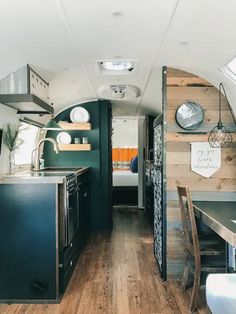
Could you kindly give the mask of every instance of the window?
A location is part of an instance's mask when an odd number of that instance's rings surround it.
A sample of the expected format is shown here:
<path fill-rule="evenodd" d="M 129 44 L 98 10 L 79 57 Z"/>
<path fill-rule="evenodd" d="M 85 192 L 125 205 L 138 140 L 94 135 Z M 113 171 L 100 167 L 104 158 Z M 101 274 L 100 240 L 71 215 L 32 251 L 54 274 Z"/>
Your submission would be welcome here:
<path fill-rule="evenodd" d="M 26 123 L 22 122 L 20 126 L 19 138 L 23 140 L 24 141 L 23 143 L 16 152 L 15 155 L 15 164 L 18 165 L 24 165 L 31 164 L 31 157 L 32 151 L 36 146 L 38 139 L 40 128 L 36 126 Z"/>
<path fill-rule="evenodd" d="M 236 57 L 235 57 L 232 59 L 226 64 L 222 67 L 223 72 L 228 76 L 235 81 L 236 81 Z"/>

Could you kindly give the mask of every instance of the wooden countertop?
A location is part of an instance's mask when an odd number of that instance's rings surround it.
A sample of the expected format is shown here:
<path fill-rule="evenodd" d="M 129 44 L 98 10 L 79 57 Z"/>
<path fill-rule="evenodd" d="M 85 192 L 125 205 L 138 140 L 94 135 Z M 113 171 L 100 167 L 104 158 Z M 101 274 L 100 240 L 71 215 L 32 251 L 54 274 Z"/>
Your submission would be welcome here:
<path fill-rule="evenodd" d="M 199 218 L 207 225 L 218 234 L 226 241 L 233 246 L 236 246 L 236 201 L 195 201 L 193 203 L 195 211 L 196 216 Z"/>

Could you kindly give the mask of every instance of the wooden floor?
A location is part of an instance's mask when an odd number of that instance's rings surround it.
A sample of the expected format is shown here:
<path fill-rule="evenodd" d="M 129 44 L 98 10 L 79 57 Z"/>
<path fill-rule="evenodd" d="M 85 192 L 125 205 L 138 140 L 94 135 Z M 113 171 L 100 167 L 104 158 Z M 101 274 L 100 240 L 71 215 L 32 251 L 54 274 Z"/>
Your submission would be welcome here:
<path fill-rule="evenodd" d="M 11 305 L 0 304 L 0 313 L 9 314 L 9 313 L 46 314 L 60 314 L 64 313 L 73 314 L 97 314 L 101 313 L 114 314 L 169 314 L 188 313 L 189 292 L 182 294 L 179 288 L 179 284 L 175 282 L 169 282 L 164 284 L 159 277 L 157 266 L 153 256 L 152 237 L 151 231 L 142 212 L 137 210 L 116 209 L 114 213 L 114 227 L 112 232 L 104 232 L 91 238 L 90 242 L 84 252 L 81 256 L 73 276 L 65 294 L 60 304 L 44 305 L 40 304 L 36 305 L 15 304 Z M 204 314 L 210 312 L 205 307 L 201 306 L 198 313 Z"/>

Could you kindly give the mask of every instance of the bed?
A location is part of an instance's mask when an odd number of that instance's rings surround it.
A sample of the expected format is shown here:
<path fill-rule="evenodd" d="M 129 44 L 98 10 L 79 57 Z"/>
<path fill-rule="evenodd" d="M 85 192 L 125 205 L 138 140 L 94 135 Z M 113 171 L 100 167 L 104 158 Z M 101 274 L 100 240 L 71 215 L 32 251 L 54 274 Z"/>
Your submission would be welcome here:
<path fill-rule="evenodd" d="M 118 206 L 120 205 L 137 206 L 138 202 L 138 173 L 133 173 L 129 170 L 117 170 L 113 171 L 113 205 Z"/>
<path fill-rule="evenodd" d="M 138 186 L 138 173 L 133 173 L 129 170 L 116 170 L 118 171 L 113 171 L 113 186 Z"/>

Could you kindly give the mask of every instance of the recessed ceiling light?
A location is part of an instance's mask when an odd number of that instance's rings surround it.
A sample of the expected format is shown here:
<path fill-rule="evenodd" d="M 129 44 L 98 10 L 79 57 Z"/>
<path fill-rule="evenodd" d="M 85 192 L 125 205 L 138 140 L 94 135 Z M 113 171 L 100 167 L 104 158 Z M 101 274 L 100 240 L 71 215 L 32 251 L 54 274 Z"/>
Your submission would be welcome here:
<path fill-rule="evenodd" d="M 133 75 L 137 73 L 138 65 L 138 60 L 131 59 L 127 59 L 119 58 L 121 59 L 115 58 L 114 59 L 106 60 L 98 60 L 94 61 L 95 67 L 96 67 L 96 71 L 100 74 L 109 75 Z"/>
<path fill-rule="evenodd" d="M 100 68 L 111 71 L 122 71 L 127 70 L 131 72 L 133 71 L 134 67 L 134 65 L 132 61 L 128 60 L 124 60 L 114 59 L 116 60 L 107 61 L 103 61 L 99 62 L 99 64 Z"/>
<path fill-rule="evenodd" d="M 112 12 L 112 15 L 115 17 L 119 17 L 123 16 L 123 13 L 120 11 L 116 11 Z"/>

